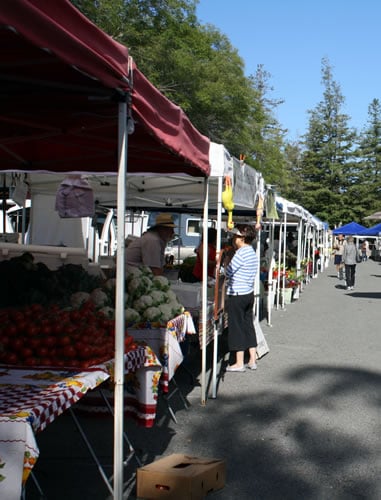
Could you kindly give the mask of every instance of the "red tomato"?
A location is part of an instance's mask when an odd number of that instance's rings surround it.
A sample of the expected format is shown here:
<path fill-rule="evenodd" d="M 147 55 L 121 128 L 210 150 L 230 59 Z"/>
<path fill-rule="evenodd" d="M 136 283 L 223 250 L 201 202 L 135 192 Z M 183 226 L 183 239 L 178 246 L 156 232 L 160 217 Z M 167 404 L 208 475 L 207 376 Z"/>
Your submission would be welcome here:
<path fill-rule="evenodd" d="M 26 358 L 25 357 L 23 364 L 25 364 L 27 366 L 36 366 L 38 365 L 38 361 L 35 357 L 31 356 Z"/>
<path fill-rule="evenodd" d="M 42 305 L 37 303 L 30 305 L 30 310 L 34 312 L 35 313 L 39 313 L 44 311 L 44 309 Z"/>
<path fill-rule="evenodd" d="M 51 358 L 47 357 L 43 358 L 40 358 L 39 365 L 40 366 L 54 366 Z"/>
<path fill-rule="evenodd" d="M 71 340 L 69 336 L 68 335 L 64 335 L 64 336 L 58 338 L 57 340 L 57 344 L 61 346 L 66 346 L 71 344 Z"/>
<path fill-rule="evenodd" d="M 29 324 L 25 319 L 20 319 L 22 320 L 16 321 L 16 326 L 18 333 L 24 333 L 26 330 Z"/>
<path fill-rule="evenodd" d="M 39 332 L 39 327 L 33 324 L 30 324 L 26 326 L 25 331 L 26 334 L 31 337 L 35 337 Z"/>
<path fill-rule="evenodd" d="M 7 353 L 4 358 L 4 363 L 11 365 L 16 365 L 19 361 L 17 354 L 13 353 Z"/>
<path fill-rule="evenodd" d="M 47 357 L 50 353 L 50 351 L 47 347 L 43 346 L 40 346 L 36 351 L 36 355 L 37 353 L 38 357 L 43 358 Z"/>
<path fill-rule="evenodd" d="M 17 352 L 21 350 L 23 348 L 24 344 L 24 342 L 22 338 L 20 337 L 16 337 L 12 339 L 10 344 L 12 349 Z"/>
<path fill-rule="evenodd" d="M 129 348 L 134 341 L 133 337 L 131 336 L 126 336 L 125 338 L 124 345 L 125 343 L 125 348 Z"/>
<path fill-rule="evenodd" d="M 77 353 L 76 349 L 72 345 L 68 345 L 64 347 L 63 352 L 64 356 L 67 358 L 73 359 L 76 357 Z"/>
<path fill-rule="evenodd" d="M 9 345 L 10 344 L 10 340 L 12 340 L 8 337 L 10 336 L 2 335 L 0 337 L 0 346 L 1 344 L 3 348 Z"/>
<path fill-rule="evenodd" d="M 11 336 L 13 336 L 17 334 L 17 326 L 16 328 L 15 324 L 9 324 L 6 329 L 7 333 Z"/>
<path fill-rule="evenodd" d="M 39 347 L 42 343 L 44 339 L 42 339 L 38 337 L 33 337 L 28 340 L 28 345 L 33 349 L 35 349 Z"/>
<path fill-rule="evenodd" d="M 57 358 L 52 360 L 52 366 L 59 367 L 64 367 L 65 365 L 65 360 L 64 360 L 60 358 Z"/>
<path fill-rule="evenodd" d="M 47 336 L 51 334 L 52 332 L 52 328 L 50 324 L 46 323 L 42 325 L 41 325 L 40 329 L 40 333 L 45 336 Z"/>
<path fill-rule="evenodd" d="M 62 333 L 66 330 L 64 330 L 65 325 L 63 323 L 59 322 L 58 323 L 52 324 L 51 327 L 51 332 L 52 334 L 57 335 Z"/>
<path fill-rule="evenodd" d="M 77 310 L 74 310 L 70 312 L 70 317 L 71 321 L 75 323 L 79 323 L 82 318 L 82 314 Z"/>
<path fill-rule="evenodd" d="M 29 347 L 23 347 L 20 351 L 21 356 L 25 359 L 33 356 L 33 350 Z"/>
<path fill-rule="evenodd" d="M 57 340 L 55 337 L 51 336 L 45 336 L 41 341 L 42 344 L 47 347 L 52 347 L 56 345 L 57 341 Z"/>

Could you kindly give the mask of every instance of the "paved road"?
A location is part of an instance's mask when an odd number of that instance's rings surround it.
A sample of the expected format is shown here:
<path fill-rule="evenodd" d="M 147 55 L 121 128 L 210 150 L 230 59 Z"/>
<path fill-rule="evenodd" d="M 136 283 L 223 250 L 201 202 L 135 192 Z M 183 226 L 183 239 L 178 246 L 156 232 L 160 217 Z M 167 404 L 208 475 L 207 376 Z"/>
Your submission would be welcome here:
<path fill-rule="evenodd" d="M 143 462 L 148 463 L 164 455 L 175 453 L 224 458 L 227 463 L 227 479 L 225 488 L 207 496 L 212 500 L 254 499 L 259 500 L 348 500 L 352 499 L 381 500 L 381 264 L 373 261 L 358 264 L 355 290 L 348 292 L 336 277 L 333 264 L 309 284 L 296 302 L 273 312 L 272 328 L 261 322 L 271 352 L 259 361 L 258 371 L 241 373 L 224 373 L 223 368 L 229 358 L 224 352 L 225 338 L 221 338 L 220 374 L 217 398 L 208 400 L 206 406 L 200 406 L 200 386 L 192 386 L 186 372 L 180 368 L 177 378 L 191 405 L 189 410 L 184 410 L 177 397 L 173 398 L 178 424 L 171 420 L 164 405 L 160 409 L 157 424 L 153 429 L 140 429 L 128 420 L 126 424 L 127 432 Z M 49 500 L 102 500 L 110 497 L 69 418 L 62 416 L 39 436 L 41 455 L 35 470 Z M 107 463 L 112 464 L 112 420 L 88 419 L 87 427 L 100 443 L 100 457 Z M 133 481 L 126 481 L 126 498 L 135 498 Z M 191 368 L 197 376 L 198 355 L 189 359 Z M 39 498 L 31 486 L 26 499 Z M 127 477 L 131 477 L 135 464 L 131 463 L 127 469 Z"/>

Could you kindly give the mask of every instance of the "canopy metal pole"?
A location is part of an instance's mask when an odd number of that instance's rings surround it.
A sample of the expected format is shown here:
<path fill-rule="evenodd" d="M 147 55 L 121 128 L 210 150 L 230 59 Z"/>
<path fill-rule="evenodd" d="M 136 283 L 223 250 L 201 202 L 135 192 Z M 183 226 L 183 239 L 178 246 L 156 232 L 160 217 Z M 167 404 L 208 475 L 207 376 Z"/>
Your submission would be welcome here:
<path fill-rule="evenodd" d="M 297 238 L 297 254 L 296 271 L 296 275 L 298 279 L 301 274 L 301 270 L 302 250 L 302 238 L 303 222 L 302 218 L 300 218 L 298 223 Z"/>
<path fill-rule="evenodd" d="M 275 225 L 275 221 L 276 220 L 272 219 L 269 234 L 269 245 L 268 252 L 269 256 L 268 269 L 268 279 L 267 312 L 267 322 L 268 326 L 272 326 L 271 323 L 271 313 L 274 303 L 274 298 L 273 275 L 273 270 L 275 261 L 274 256 L 274 239 Z"/>
<path fill-rule="evenodd" d="M 284 293 L 285 288 L 286 276 L 285 277 L 286 269 L 286 256 L 287 246 L 286 242 L 287 234 L 287 209 L 284 214 L 284 220 L 283 241 L 283 266 L 282 287 L 283 290 L 282 295 L 282 300 L 281 307 L 283 310 L 285 303 L 285 291 Z"/>
<path fill-rule="evenodd" d="M 279 306 L 280 285 L 281 283 L 280 279 L 281 271 L 281 267 L 282 247 L 282 228 L 283 226 L 281 221 L 279 225 L 278 244 L 278 252 L 277 267 L 278 271 L 277 278 L 277 294 L 276 307 L 278 310 Z"/>
<path fill-rule="evenodd" d="M 208 251 L 207 245 L 208 221 L 208 212 L 209 190 L 209 178 L 205 178 L 204 185 L 204 195 L 203 218 L 204 223 L 203 226 L 203 271 L 202 292 L 202 362 L 201 385 L 201 404 L 205 406 L 206 400 L 206 341 L 207 319 L 207 279 L 204 279 L 207 277 Z"/>
<path fill-rule="evenodd" d="M 218 318 L 218 321 L 214 320 L 213 361 L 212 384 L 212 398 L 216 398 L 217 392 L 217 373 L 218 351 L 218 342 L 219 328 L 223 328 L 223 311 L 219 313 L 222 316 Z M 218 180 L 217 219 L 217 229 L 216 252 L 216 261 L 219 260 L 221 249 L 221 237 L 222 203 L 222 199 L 223 177 L 219 175 Z"/>
<path fill-rule="evenodd" d="M 125 327 L 124 304 L 125 282 L 125 217 L 126 195 L 127 155 L 128 138 L 127 129 L 127 106 L 126 102 L 120 102 L 118 112 L 119 117 L 118 128 L 119 133 L 118 156 L 119 161 L 118 170 L 117 199 L 117 223 L 118 225 L 117 240 L 116 278 L 115 337 L 114 415 L 114 500 L 122 500 L 123 496 L 123 447 L 124 391 L 124 337 Z"/>

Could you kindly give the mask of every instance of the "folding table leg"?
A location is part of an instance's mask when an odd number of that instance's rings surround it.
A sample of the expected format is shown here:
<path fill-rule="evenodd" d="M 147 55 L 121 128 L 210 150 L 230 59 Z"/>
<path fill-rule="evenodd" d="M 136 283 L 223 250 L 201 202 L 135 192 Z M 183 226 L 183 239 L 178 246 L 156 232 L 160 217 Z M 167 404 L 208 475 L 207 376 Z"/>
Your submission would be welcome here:
<path fill-rule="evenodd" d="M 107 476 L 101 464 L 96 455 L 94 450 L 83 429 L 74 412 L 72 408 L 68 409 L 73 419 L 73 420 L 81 435 L 92 457 L 98 468 L 98 470 L 111 495 L 113 495 L 113 489 Z"/>
<path fill-rule="evenodd" d="M 130 452 L 124 463 L 126 465 L 128 464 L 130 460 L 134 457 L 139 467 L 141 467 L 142 463 L 139 458 L 136 454 L 135 450 L 132 445 L 126 433 L 124 432 L 123 431 L 123 436 L 124 440 L 128 446 L 129 448 L 129 452 Z M 100 393 L 106 405 L 112 416 L 114 416 L 114 411 L 109 401 L 104 393 L 102 389 L 100 389 Z"/>
<path fill-rule="evenodd" d="M 32 471 L 30 474 L 30 479 L 34 481 L 33 482 L 38 492 L 39 496 L 39 500 L 47 500 L 47 498 L 44 493 L 34 473 Z M 26 500 L 26 485 L 25 485 L 22 491 L 21 498 L 21 500 Z"/>
<path fill-rule="evenodd" d="M 172 418 L 176 424 L 178 423 L 174 412 L 169 402 L 172 397 L 177 393 L 179 394 L 180 398 L 182 401 L 185 409 L 189 409 L 190 405 L 182 393 L 177 383 L 173 377 L 170 382 L 171 383 L 175 386 L 174 388 L 170 393 L 166 394 L 164 398 L 166 402 L 168 410 Z"/>

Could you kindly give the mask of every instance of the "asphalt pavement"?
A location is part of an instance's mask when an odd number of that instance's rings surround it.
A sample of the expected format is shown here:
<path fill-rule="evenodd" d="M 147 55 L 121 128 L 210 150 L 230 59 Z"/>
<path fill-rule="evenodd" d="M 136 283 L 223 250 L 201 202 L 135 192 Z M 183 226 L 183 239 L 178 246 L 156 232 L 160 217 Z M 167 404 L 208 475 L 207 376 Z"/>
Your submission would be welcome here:
<path fill-rule="evenodd" d="M 126 432 L 138 456 L 144 464 L 174 453 L 183 453 L 194 456 L 226 459 L 227 475 L 225 487 L 206 496 L 212 500 L 298 500 L 349 500 L 354 499 L 381 500 L 381 264 L 371 260 L 357 265 L 355 290 L 347 291 L 343 282 L 337 279 L 333 263 L 306 286 L 297 301 L 273 311 L 271 327 L 264 318 L 260 323 L 271 351 L 258 361 L 258 370 L 241 373 L 226 373 L 224 369 L 228 361 L 225 333 L 219 341 L 219 371 L 217 397 L 201 405 L 201 389 L 199 383 L 200 352 L 193 343 L 185 365 L 192 373 L 193 377 L 180 366 L 175 378 L 191 406 L 186 410 L 177 394 L 170 400 L 176 413 L 177 423 L 169 415 L 165 403 L 161 401 L 155 426 L 150 429 L 139 428 L 128 418 L 125 423 Z M 40 455 L 34 471 L 47 500 L 105 500 L 111 497 L 70 416 L 63 414 L 38 436 Z M 97 444 L 97 456 L 112 474 L 113 420 L 106 417 L 82 417 L 92 442 Z M 125 468 L 125 499 L 136 499 L 135 477 L 136 463 L 134 457 Z M 40 499 L 31 478 L 26 491 L 26 500 Z"/>

